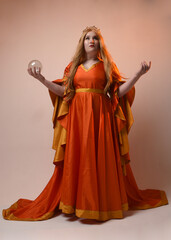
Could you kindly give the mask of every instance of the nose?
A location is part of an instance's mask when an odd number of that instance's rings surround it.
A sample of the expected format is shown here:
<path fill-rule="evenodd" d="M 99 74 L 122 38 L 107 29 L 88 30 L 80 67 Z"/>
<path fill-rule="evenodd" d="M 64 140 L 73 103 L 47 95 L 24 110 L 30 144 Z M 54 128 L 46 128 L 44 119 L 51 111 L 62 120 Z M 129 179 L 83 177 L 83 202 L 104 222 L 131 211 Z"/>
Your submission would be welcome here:
<path fill-rule="evenodd" d="M 92 38 L 90 42 L 93 43 L 94 43 L 94 39 Z"/>

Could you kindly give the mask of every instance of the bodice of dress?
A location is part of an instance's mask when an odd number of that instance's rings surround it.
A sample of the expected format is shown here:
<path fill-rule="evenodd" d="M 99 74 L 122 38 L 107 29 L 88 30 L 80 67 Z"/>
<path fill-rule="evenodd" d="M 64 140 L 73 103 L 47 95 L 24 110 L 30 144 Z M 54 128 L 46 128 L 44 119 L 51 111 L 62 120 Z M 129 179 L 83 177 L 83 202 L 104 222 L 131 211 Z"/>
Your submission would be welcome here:
<path fill-rule="evenodd" d="M 97 63 L 92 65 L 89 69 L 85 69 L 83 65 L 81 64 L 78 68 L 74 78 L 74 83 L 75 89 L 82 88 L 87 88 L 104 89 L 106 85 L 106 77 L 104 69 L 104 66 L 102 61 L 101 61 Z"/>

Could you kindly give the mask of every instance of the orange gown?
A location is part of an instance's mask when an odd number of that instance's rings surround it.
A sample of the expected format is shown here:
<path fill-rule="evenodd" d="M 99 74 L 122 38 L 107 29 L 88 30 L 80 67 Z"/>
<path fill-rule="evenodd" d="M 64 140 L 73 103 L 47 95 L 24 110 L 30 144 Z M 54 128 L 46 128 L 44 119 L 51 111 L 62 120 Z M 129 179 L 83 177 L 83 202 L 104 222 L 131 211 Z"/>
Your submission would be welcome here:
<path fill-rule="evenodd" d="M 133 122 L 133 118 L 130 108 L 134 98 L 134 88 L 127 94 L 123 97 L 119 99 L 117 95 L 117 90 L 121 82 L 116 81 L 112 90 L 113 94 L 112 99 L 104 94 L 103 90 L 106 84 L 106 80 L 103 62 L 101 61 L 86 70 L 83 65 L 79 66 L 74 78 L 75 95 L 70 103 L 50 92 L 50 94 L 54 107 L 53 121 L 54 125 L 54 134 L 53 147 L 56 151 L 54 159 L 55 169 L 50 181 L 40 195 L 33 201 L 25 199 L 20 199 L 9 208 L 3 211 L 3 218 L 10 220 L 31 220 L 29 221 L 44 220 L 50 218 L 60 209 L 63 213 L 69 214 L 74 213 L 77 217 L 82 218 L 94 219 L 102 221 L 114 218 L 123 218 L 123 211 L 135 209 L 143 209 L 152 208 L 168 204 L 167 198 L 164 191 L 152 189 L 140 190 L 137 185 L 131 170 L 130 166 L 128 138 L 128 133 Z M 53 81 L 57 83 L 64 81 L 69 69 L 70 65 L 66 68 L 63 80 Z"/>

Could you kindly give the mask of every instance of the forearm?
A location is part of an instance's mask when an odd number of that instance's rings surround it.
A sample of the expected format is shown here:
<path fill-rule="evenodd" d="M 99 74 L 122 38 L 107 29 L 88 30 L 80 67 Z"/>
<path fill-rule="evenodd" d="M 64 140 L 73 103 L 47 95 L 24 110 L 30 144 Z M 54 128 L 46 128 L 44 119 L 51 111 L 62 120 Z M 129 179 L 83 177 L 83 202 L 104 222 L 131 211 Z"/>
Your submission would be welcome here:
<path fill-rule="evenodd" d="M 61 97 L 63 97 L 65 89 L 65 87 L 58 84 L 52 82 L 45 79 L 41 80 L 39 80 L 42 84 L 46 86 L 50 91 L 57 95 Z"/>
<path fill-rule="evenodd" d="M 123 96 L 131 89 L 141 76 L 138 72 L 134 77 L 121 85 L 118 90 L 118 97 L 122 97 Z"/>
<path fill-rule="evenodd" d="M 141 68 L 132 79 L 129 80 L 120 86 L 118 90 L 118 97 L 122 97 L 123 96 L 131 89 L 140 77 L 144 74 L 148 72 L 151 66 L 151 60 L 148 65 L 145 61 L 141 63 Z"/>
<path fill-rule="evenodd" d="M 40 73 L 40 67 L 38 71 L 37 72 L 35 68 L 33 71 L 30 67 L 28 70 L 28 72 L 29 74 L 38 80 L 44 85 L 52 92 L 57 95 L 61 97 L 63 97 L 65 89 L 65 87 L 50 81 L 46 80 L 44 76 Z"/>

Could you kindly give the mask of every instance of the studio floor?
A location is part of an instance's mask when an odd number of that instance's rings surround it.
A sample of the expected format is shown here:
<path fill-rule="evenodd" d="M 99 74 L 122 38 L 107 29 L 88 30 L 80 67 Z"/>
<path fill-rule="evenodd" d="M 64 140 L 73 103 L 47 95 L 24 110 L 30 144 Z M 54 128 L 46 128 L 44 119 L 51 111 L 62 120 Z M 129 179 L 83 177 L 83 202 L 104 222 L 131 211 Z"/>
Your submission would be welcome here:
<path fill-rule="evenodd" d="M 79 239 L 84 240 L 95 240 L 93 239 L 104 240 L 112 239 L 119 240 L 160 240 L 171 240 L 171 204 L 152 209 L 135 211 L 129 211 L 124 213 L 125 217 L 119 220 L 115 219 L 104 222 L 99 222 L 88 220 L 75 218 L 74 216 L 70 216 L 61 214 L 49 220 L 36 222 L 7 221 L 0 217 L 0 240 L 42 240 L 46 239 L 53 240 L 75 240 Z"/>

